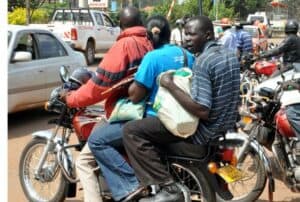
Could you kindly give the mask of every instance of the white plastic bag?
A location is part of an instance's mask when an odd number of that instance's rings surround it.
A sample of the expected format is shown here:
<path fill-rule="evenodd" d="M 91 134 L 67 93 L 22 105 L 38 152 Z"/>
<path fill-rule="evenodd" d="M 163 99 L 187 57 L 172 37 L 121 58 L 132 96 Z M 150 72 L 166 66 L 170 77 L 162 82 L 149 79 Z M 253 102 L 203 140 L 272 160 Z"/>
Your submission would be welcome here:
<path fill-rule="evenodd" d="M 166 88 L 159 86 L 158 91 L 154 101 L 153 108 L 157 113 L 158 117 L 167 129 L 176 136 L 183 137 L 181 138 L 186 138 L 194 134 L 198 126 L 199 118 L 193 115 L 184 109 L 178 102 L 169 92 Z M 190 95 L 191 82 L 192 72 L 189 68 L 182 68 L 172 72 L 174 72 L 174 83 L 185 92 Z M 158 83 L 162 75 L 165 73 L 165 72 L 158 77 Z"/>

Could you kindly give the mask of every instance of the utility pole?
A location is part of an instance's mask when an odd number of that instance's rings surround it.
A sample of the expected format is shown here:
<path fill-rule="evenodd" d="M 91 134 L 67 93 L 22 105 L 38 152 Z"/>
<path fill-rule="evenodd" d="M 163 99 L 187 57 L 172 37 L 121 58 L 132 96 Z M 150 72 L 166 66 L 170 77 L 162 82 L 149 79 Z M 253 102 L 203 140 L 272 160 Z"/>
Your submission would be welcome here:
<path fill-rule="evenodd" d="M 25 4 L 26 2 L 26 25 L 29 25 L 30 23 L 30 0 L 26 0 Z"/>
<path fill-rule="evenodd" d="M 199 0 L 198 5 L 199 3 L 199 14 L 201 17 L 202 13 L 202 0 Z"/>

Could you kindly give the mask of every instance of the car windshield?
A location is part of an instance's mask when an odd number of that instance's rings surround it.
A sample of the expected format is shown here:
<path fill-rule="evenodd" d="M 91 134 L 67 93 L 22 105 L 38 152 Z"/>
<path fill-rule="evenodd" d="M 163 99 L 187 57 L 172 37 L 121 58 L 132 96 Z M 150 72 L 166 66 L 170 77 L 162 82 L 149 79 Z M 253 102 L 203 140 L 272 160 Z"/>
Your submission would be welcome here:
<path fill-rule="evenodd" d="M 244 27 L 243 29 L 249 33 L 253 38 L 256 38 L 257 36 L 257 29 L 256 28 Z"/>
<path fill-rule="evenodd" d="M 254 23 L 256 20 L 261 21 L 259 22 L 264 22 L 264 17 L 262 16 L 251 16 L 250 18 L 250 22 Z"/>
<path fill-rule="evenodd" d="M 67 21 L 84 22 L 91 22 L 91 18 L 89 14 L 90 13 L 67 12 L 57 12 L 57 13 L 54 19 L 56 21 Z"/>
<path fill-rule="evenodd" d="M 7 37 L 8 41 L 8 46 L 9 44 L 11 39 L 12 33 L 13 32 L 8 31 L 8 37 L 7 35 L 8 39 Z"/>

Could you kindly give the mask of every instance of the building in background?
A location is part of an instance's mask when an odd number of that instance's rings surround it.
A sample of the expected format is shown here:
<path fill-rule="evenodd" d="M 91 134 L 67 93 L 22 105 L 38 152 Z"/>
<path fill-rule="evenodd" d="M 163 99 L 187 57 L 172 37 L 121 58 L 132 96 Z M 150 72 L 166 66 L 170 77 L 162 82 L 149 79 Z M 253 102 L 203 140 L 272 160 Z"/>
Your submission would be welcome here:
<path fill-rule="evenodd" d="M 109 11 L 113 11 L 114 12 L 123 8 L 130 5 L 137 7 L 141 9 L 154 6 L 164 2 L 163 0 L 74 0 L 70 0 L 72 5 L 76 4 L 76 1 L 78 2 L 78 7 L 90 7 L 102 9 Z M 178 0 L 182 2 L 184 0 Z"/>

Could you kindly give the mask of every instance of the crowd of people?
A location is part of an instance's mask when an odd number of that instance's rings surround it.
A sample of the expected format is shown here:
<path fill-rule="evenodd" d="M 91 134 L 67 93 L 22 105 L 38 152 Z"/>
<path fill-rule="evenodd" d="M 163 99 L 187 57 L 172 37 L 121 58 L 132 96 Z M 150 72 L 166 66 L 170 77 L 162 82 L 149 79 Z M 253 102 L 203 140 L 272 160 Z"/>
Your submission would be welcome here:
<path fill-rule="evenodd" d="M 239 54 L 252 51 L 252 42 L 246 32 L 239 25 L 234 31 L 230 19 L 223 19 L 222 26 L 224 32 L 220 38 L 216 41 L 213 22 L 207 16 L 195 16 L 188 19 L 176 21 L 176 28 L 173 32 L 168 21 L 164 16 L 151 16 L 143 26 L 139 9 L 133 7 L 126 7 L 120 13 L 120 23 L 122 31 L 116 42 L 106 54 L 98 67 L 94 76 L 84 85 L 77 90 L 61 95 L 68 105 L 72 107 L 83 107 L 94 104 L 107 98 L 103 92 L 126 76 L 131 68 L 138 66 L 133 82 L 128 89 L 129 100 L 136 103 L 144 99 L 148 100 L 144 119 L 124 122 L 110 123 L 103 123 L 95 126 L 76 163 L 78 174 L 84 190 L 84 201 L 91 202 L 102 201 L 95 168 L 99 166 L 115 201 L 128 201 L 140 198 L 140 202 L 183 202 L 183 196 L 172 177 L 166 169 L 159 156 L 160 146 L 180 141 L 187 141 L 194 144 L 204 145 L 215 138 L 223 135 L 229 130 L 234 129 L 238 114 L 240 79 L 240 71 Z M 193 75 L 191 83 L 191 95 L 185 94 L 173 81 L 172 74 L 166 74 L 161 79 L 161 83 L 186 110 L 200 119 L 196 133 L 189 138 L 183 139 L 175 136 L 162 124 L 152 106 L 158 87 L 156 80 L 159 74 L 168 70 L 182 68 L 184 59 L 184 51 L 188 60 L 188 67 L 192 69 Z M 281 46 L 263 56 L 268 56 L 283 53 L 294 61 L 300 62 L 300 37 L 288 35 L 285 46 Z M 149 185 L 156 188 L 154 196 L 143 196 L 142 190 Z M 118 147 L 124 147 L 129 159 L 130 165 L 118 151 Z M 287 43 L 295 48 L 287 48 Z"/>

